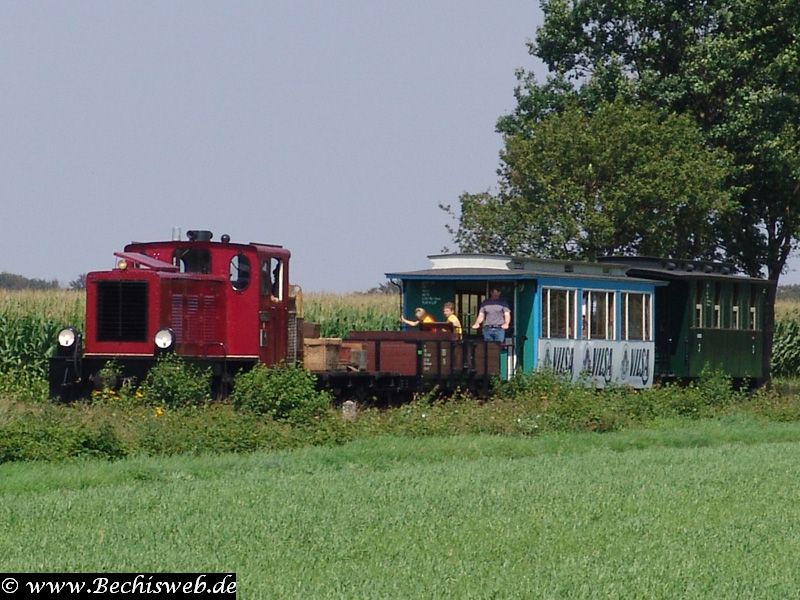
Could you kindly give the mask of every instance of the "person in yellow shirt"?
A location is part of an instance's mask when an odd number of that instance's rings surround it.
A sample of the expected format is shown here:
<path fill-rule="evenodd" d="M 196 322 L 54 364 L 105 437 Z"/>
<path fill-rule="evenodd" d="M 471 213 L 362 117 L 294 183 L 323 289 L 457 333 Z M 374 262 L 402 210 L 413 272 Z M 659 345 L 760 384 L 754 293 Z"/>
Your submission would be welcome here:
<path fill-rule="evenodd" d="M 459 319 L 455 314 L 455 308 L 453 302 L 446 302 L 443 307 L 443 311 L 446 321 L 452 325 L 452 330 L 460 339 L 462 335 L 462 326 Z"/>
<path fill-rule="evenodd" d="M 419 306 L 415 311 L 416 320 L 411 320 L 404 318 L 401 314 L 400 321 L 409 326 L 414 327 L 423 324 L 435 323 L 436 321 L 429 313 Z"/>

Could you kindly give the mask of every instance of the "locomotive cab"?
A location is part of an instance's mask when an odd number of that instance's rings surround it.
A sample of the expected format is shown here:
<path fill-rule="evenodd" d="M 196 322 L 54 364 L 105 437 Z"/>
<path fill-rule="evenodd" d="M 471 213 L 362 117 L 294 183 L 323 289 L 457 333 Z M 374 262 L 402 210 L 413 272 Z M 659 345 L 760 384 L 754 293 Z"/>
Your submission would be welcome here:
<path fill-rule="evenodd" d="M 50 391 L 52 397 L 71 398 L 103 385 L 98 375 L 108 361 L 113 360 L 125 378 L 139 382 L 160 355 L 174 353 L 202 367 L 211 366 L 216 386 L 222 393 L 236 372 L 260 362 L 272 364 L 292 357 L 287 330 L 294 316 L 293 301 L 289 293 L 289 251 L 279 246 L 253 243 L 247 244 L 231 243 L 227 234 L 218 242 L 212 241 L 213 235 L 206 231 L 189 231 L 187 242 L 178 240 L 130 244 L 114 255 L 119 259 L 113 270 L 88 273 L 86 281 L 86 315 L 84 333 L 69 327 L 60 334 L 56 356 L 50 360 Z"/>

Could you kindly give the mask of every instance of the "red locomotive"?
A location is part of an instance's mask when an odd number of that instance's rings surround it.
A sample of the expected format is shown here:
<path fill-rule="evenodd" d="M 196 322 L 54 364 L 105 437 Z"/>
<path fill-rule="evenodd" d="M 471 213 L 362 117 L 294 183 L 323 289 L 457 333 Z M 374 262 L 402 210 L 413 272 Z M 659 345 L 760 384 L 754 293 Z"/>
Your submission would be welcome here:
<path fill-rule="evenodd" d="M 140 381 L 159 356 L 172 352 L 198 365 L 211 367 L 215 392 L 224 396 L 237 372 L 259 363 L 270 364 L 301 361 L 303 352 L 302 315 L 298 314 L 299 287 L 290 285 L 290 251 L 280 246 L 256 243 L 233 243 L 226 234 L 217 242 L 210 231 L 188 231 L 188 240 L 132 243 L 114 255 L 119 259 L 114 269 L 87 274 L 85 333 L 68 327 L 59 333 L 56 355 L 50 360 L 50 396 L 65 399 L 80 396 L 103 384 L 98 377 L 107 362 L 113 359 L 126 379 Z M 315 367 L 321 384 L 337 392 L 358 394 L 423 390 L 435 385 L 461 385 L 466 376 L 470 387 L 488 387 L 488 377 L 497 373 L 497 350 L 475 342 L 463 343 L 449 330 L 417 332 L 359 332 L 336 348 L 333 360 Z"/>

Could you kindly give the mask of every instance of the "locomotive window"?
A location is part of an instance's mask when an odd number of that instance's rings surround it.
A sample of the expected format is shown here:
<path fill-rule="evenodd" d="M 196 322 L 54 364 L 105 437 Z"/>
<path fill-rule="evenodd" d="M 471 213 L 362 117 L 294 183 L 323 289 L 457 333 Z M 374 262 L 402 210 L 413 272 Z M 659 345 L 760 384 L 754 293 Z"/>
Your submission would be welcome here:
<path fill-rule="evenodd" d="M 739 285 L 734 283 L 732 291 L 732 302 L 731 325 L 732 329 L 741 329 L 739 306 Z"/>
<path fill-rule="evenodd" d="M 276 258 L 272 258 L 261 263 L 261 291 L 262 295 L 270 295 L 274 301 L 282 301 L 284 293 L 283 286 L 283 260 Z"/>
<path fill-rule="evenodd" d="M 181 273 L 201 273 L 206 274 L 210 272 L 211 268 L 211 260 L 210 253 L 207 249 L 187 248 L 178 248 L 173 252 L 172 263 L 179 267 Z"/>
<path fill-rule="evenodd" d="M 577 333 L 575 324 L 576 291 L 547 288 L 543 288 L 542 301 L 542 338 L 562 338 L 575 339 Z"/>
<path fill-rule="evenodd" d="M 625 340 L 634 340 L 651 341 L 651 298 L 650 294 L 637 293 L 623 293 L 623 336 Z"/>
<path fill-rule="evenodd" d="M 609 340 L 614 339 L 614 292 L 584 291 L 582 312 L 583 318 L 583 339 L 602 339 Z"/>
<path fill-rule="evenodd" d="M 713 326 L 716 328 L 722 328 L 722 324 L 721 297 L 721 286 L 719 282 L 715 282 L 714 287 L 714 319 Z"/>
<path fill-rule="evenodd" d="M 241 291 L 246 289 L 250 281 L 250 261 L 245 255 L 240 253 L 234 256 L 230 262 L 229 268 L 230 282 L 234 290 Z"/>
<path fill-rule="evenodd" d="M 758 315 L 757 306 L 757 300 L 758 288 L 752 285 L 751 289 L 749 313 L 750 312 L 750 330 L 756 330 L 759 328 L 757 319 Z"/>

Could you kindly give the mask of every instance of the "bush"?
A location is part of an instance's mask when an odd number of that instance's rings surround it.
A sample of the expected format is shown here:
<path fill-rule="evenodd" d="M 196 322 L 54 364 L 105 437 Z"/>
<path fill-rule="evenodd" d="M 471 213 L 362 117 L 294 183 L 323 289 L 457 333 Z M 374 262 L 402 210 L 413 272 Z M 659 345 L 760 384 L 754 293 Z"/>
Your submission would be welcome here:
<path fill-rule="evenodd" d="M 800 421 L 800 397 L 795 390 L 783 390 L 779 388 L 787 384 L 779 384 L 772 388 L 761 388 L 752 394 L 749 402 L 743 405 L 746 410 L 756 415 L 765 417 L 772 421 L 787 422 Z"/>
<path fill-rule="evenodd" d="M 719 370 L 715 370 L 705 367 L 702 372 L 696 387 L 705 406 L 718 408 L 728 406 L 738 401 L 743 394 L 734 390 L 731 377 L 725 373 Z"/>
<path fill-rule="evenodd" d="M 0 426 L 0 463 L 14 461 L 52 461 L 76 458 L 102 458 L 111 460 L 123 458 L 127 453 L 122 442 L 116 433 L 111 423 L 102 419 L 86 423 L 76 414 L 67 412 L 58 408 L 49 407 L 41 412 L 34 412 L 15 415 Z"/>
<path fill-rule="evenodd" d="M 91 403 L 116 407 L 124 407 L 143 406 L 149 404 L 143 388 L 137 388 L 131 381 L 124 379 L 122 369 L 115 360 L 108 360 L 103 368 L 98 371 L 96 383 L 100 388 L 91 391 Z M 158 405 L 162 403 L 156 398 L 153 403 Z"/>
<path fill-rule="evenodd" d="M 159 405 L 172 408 L 201 405 L 209 401 L 211 397 L 211 369 L 200 369 L 191 365 L 176 355 L 171 354 L 159 359 L 154 367 L 150 369 L 140 388 L 143 396 L 142 400 L 151 405 Z"/>
<path fill-rule="evenodd" d="M 6 371 L 0 370 L 0 397 L 13 398 L 19 401 L 38 403 L 46 402 L 49 398 L 49 385 L 47 380 L 35 367 L 17 367 Z"/>
<path fill-rule="evenodd" d="M 581 383 L 573 383 L 563 377 L 547 371 L 537 371 L 518 375 L 508 381 L 497 386 L 496 391 L 501 398 L 517 402 L 522 402 L 538 415 L 543 427 L 550 430 L 567 431 L 609 431 L 618 429 L 626 424 L 630 419 L 630 414 L 635 412 L 634 392 L 610 387 L 604 390 L 596 390 Z"/>
<path fill-rule="evenodd" d="M 643 424 L 658 418 L 686 417 L 695 418 L 717 414 L 742 401 L 746 396 L 741 392 L 734 391 L 730 377 L 721 372 L 705 369 L 698 381 L 686 387 L 675 385 L 657 385 L 652 388 L 641 390 L 609 387 L 601 391 L 597 391 L 580 383 L 574 384 L 549 372 L 534 372 L 515 376 L 511 381 L 499 383 L 496 389 L 497 397 L 514 402 L 524 403 L 541 416 L 540 422 L 544 429 L 567 431 L 609 431 L 636 424 Z"/>
<path fill-rule="evenodd" d="M 170 455 L 186 453 L 194 454 L 232 452 L 248 452 L 266 448 L 286 448 L 301 444 L 292 443 L 290 426 L 279 427 L 273 421 L 266 421 L 258 416 L 235 411 L 229 404 L 212 403 L 199 408 L 185 408 L 165 411 L 151 414 L 137 423 L 136 442 L 140 451 L 147 455 Z"/>
<path fill-rule="evenodd" d="M 174 357 L 161 361 L 147 382 L 146 397 L 140 389 L 98 390 L 93 403 L 55 404 L 19 401 L 0 393 L 0 462 L 22 460 L 59 460 L 90 456 L 112 459 L 124 456 L 188 453 L 248 452 L 260 449 L 284 449 L 302 446 L 337 444 L 354 439 L 388 435 L 413 436 L 476 434 L 531 436 L 550 431 L 611 431 L 633 426 L 647 426 L 662 419 L 695 419 L 705 417 L 722 417 L 740 412 L 782 421 L 800 419 L 800 396 L 772 390 L 760 390 L 751 396 L 732 390 L 728 376 L 708 371 L 700 381 L 689 386 L 667 385 L 640 390 L 612 386 L 602 391 L 543 372 L 530 373 L 496 384 L 495 397 L 489 401 L 478 400 L 460 391 L 442 399 L 437 390 L 417 396 L 414 401 L 392 409 L 360 408 L 355 421 L 346 420 L 329 408 L 330 395 L 315 388 L 315 376 L 298 367 L 258 367 L 237 376 L 230 403 L 207 403 L 209 373 L 192 368 Z"/>
<path fill-rule="evenodd" d="M 329 408 L 331 399 L 329 393 L 316 390 L 316 379 L 314 375 L 300 367 L 292 366 L 282 366 L 267 367 L 259 363 L 253 369 L 238 374 L 235 379 L 233 393 L 231 397 L 234 405 L 237 409 L 245 409 L 259 414 L 268 415 L 277 420 L 286 419 L 297 423 L 308 422 L 321 415 Z"/>

